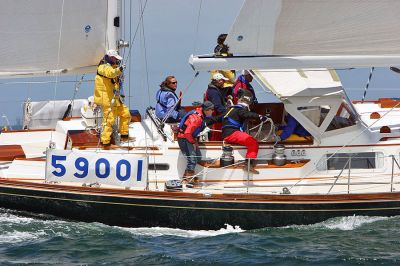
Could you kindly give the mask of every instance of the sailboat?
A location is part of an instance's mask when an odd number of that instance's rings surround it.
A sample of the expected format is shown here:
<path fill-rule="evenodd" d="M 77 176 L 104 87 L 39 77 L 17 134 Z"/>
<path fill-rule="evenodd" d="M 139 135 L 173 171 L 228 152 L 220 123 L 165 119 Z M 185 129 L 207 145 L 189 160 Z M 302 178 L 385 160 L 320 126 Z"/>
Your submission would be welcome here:
<path fill-rule="evenodd" d="M 244 171 L 239 164 L 245 157 L 245 147 L 232 145 L 232 154 L 223 141 L 208 141 L 206 134 L 199 143 L 203 156 L 209 160 L 196 166 L 198 180 L 196 186 L 188 186 L 179 181 L 185 169 L 185 159 L 180 152 L 172 124 L 166 124 L 155 117 L 153 108 L 149 107 L 143 114 L 133 113 L 129 130 L 136 140 L 123 143 L 116 138 L 111 150 L 102 150 L 96 131 L 102 115 L 87 112 L 91 107 L 89 100 L 73 106 L 78 114 L 54 121 L 53 115 L 43 119 L 43 112 L 32 112 L 38 106 L 63 114 L 66 106 L 56 102 L 50 102 L 53 108 L 36 103 L 25 109 L 25 129 L 4 131 L 0 135 L 0 207 L 49 215 L 85 222 L 100 222 L 112 225 L 135 227 L 160 226 L 188 229 L 218 229 L 228 224 L 245 229 L 315 223 L 334 217 L 358 215 L 391 216 L 400 214 L 400 157 L 399 121 L 400 101 L 384 97 L 374 101 L 350 101 L 335 70 L 339 68 L 368 67 L 388 67 L 400 64 L 400 52 L 398 31 L 400 4 L 396 1 L 342 1 L 338 0 L 322 1 L 250 0 L 245 2 L 228 35 L 227 41 L 233 55 L 228 57 L 216 57 L 212 55 L 190 56 L 189 61 L 195 71 L 218 69 L 248 69 L 264 90 L 273 93 L 280 102 L 256 104 L 253 110 L 269 117 L 269 123 L 260 125 L 250 133 L 257 137 L 260 147 L 257 165 L 258 175 Z M 26 60 L 0 69 L 6 75 L 61 75 L 94 71 L 99 60 L 107 49 L 123 49 L 118 44 L 120 4 L 116 1 L 61 1 L 40 0 L 50 7 L 39 21 L 52 14 L 53 23 L 46 23 L 50 31 L 40 31 L 34 23 L 27 23 L 25 44 L 45 38 L 49 46 L 37 56 L 36 50 L 27 51 Z M 284 123 L 285 112 L 289 113 L 312 135 L 308 139 L 293 135 L 277 146 L 272 137 L 274 130 Z M 3 12 L 19 12 L 27 18 L 38 20 L 35 5 L 15 1 L 20 7 Z M 18 41 L 11 38 L 19 52 L 23 47 Z M 36 124 L 31 122 L 39 118 L 49 122 Z M 77 12 L 85 13 L 85 19 L 78 19 Z M 58 32 L 56 36 L 45 33 Z M 79 45 L 79 55 L 74 46 Z M 188 111 L 195 107 L 185 106 Z M 226 158 L 232 159 L 228 164 Z"/>

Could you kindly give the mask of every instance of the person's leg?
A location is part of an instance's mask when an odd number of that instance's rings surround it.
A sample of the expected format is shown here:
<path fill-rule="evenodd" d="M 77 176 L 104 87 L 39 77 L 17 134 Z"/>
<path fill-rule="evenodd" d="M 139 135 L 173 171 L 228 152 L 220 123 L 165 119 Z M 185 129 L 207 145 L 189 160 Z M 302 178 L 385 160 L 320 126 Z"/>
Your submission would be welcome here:
<path fill-rule="evenodd" d="M 131 119 L 131 116 L 128 108 L 126 105 L 122 104 L 122 105 L 118 107 L 118 114 L 120 118 L 120 122 L 119 129 L 120 134 L 125 136 L 129 135 L 129 123 Z"/>
<path fill-rule="evenodd" d="M 111 140 L 112 128 L 113 125 L 115 120 L 115 110 L 113 107 L 112 109 L 108 108 L 103 108 L 103 118 L 102 127 L 101 140 L 102 144 L 109 144 Z"/>
<path fill-rule="evenodd" d="M 247 147 L 247 149 L 246 158 L 253 159 L 257 158 L 258 151 L 259 147 L 258 142 L 253 137 L 246 133 L 240 131 L 236 131 L 224 139 L 227 143 L 237 144 L 242 145 Z"/>
<path fill-rule="evenodd" d="M 189 160 L 190 154 L 189 149 L 187 143 L 189 142 L 184 138 L 178 138 L 178 144 L 182 153 L 185 157 L 187 161 L 186 171 L 189 170 L 190 164 L 189 165 Z"/>

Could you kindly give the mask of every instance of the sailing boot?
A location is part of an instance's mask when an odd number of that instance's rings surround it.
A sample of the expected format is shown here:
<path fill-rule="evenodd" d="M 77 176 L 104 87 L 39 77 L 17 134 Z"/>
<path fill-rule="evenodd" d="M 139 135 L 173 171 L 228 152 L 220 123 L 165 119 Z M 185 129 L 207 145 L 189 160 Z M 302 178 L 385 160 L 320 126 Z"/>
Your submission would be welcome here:
<path fill-rule="evenodd" d="M 256 163 L 254 159 L 246 159 L 243 168 L 244 171 L 254 174 L 259 174 L 259 170 L 258 172 L 255 168 Z"/>
<path fill-rule="evenodd" d="M 101 143 L 104 150 L 110 150 L 111 146 L 111 143 L 109 143 L 105 144 Z"/>

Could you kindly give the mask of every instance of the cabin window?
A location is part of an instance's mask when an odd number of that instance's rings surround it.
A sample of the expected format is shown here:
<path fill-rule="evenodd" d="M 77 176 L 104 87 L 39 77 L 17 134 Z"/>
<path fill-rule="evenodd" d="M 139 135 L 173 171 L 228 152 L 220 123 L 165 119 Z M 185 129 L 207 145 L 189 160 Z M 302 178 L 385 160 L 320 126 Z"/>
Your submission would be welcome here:
<path fill-rule="evenodd" d="M 379 168 L 383 167 L 383 163 L 384 159 L 383 153 L 377 152 L 379 153 L 373 152 L 366 152 L 362 153 L 346 153 L 326 154 L 322 159 L 318 165 L 317 170 L 336 170 L 349 169 L 349 165 L 353 169 L 372 169 Z"/>
<path fill-rule="evenodd" d="M 330 131 L 355 125 L 356 123 L 356 117 L 355 115 L 347 103 L 347 102 L 343 101 L 338 110 L 327 129 L 327 131 Z"/>
<path fill-rule="evenodd" d="M 327 112 L 329 112 L 330 108 L 330 106 L 324 106 L 314 106 L 298 107 L 297 110 L 301 112 L 306 118 L 312 122 L 315 126 L 320 127 L 324 120 L 326 116 Z"/>
<path fill-rule="evenodd" d="M 170 167 L 169 164 L 161 163 L 149 163 L 148 168 L 148 170 L 152 170 L 163 171 L 169 170 Z"/>

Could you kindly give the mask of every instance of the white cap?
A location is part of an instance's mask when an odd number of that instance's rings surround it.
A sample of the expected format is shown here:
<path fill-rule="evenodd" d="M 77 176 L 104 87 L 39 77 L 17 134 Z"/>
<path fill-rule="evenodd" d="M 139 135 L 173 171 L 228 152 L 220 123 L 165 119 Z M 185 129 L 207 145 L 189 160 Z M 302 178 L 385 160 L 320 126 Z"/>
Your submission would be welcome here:
<path fill-rule="evenodd" d="M 122 60 L 122 58 L 118 53 L 116 50 L 111 50 L 113 49 L 109 50 L 108 50 L 106 54 L 107 55 L 111 57 L 114 57 L 119 60 Z"/>
<path fill-rule="evenodd" d="M 226 81 L 230 79 L 224 77 L 221 73 L 217 73 L 213 75 L 212 79 L 215 80 L 221 80 L 222 79 Z"/>

